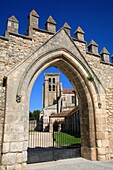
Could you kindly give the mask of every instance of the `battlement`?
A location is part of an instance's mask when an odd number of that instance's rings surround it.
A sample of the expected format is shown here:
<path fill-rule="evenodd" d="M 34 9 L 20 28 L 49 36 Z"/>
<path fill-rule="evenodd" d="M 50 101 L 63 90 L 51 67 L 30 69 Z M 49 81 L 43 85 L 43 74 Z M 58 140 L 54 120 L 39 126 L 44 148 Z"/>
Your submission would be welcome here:
<path fill-rule="evenodd" d="M 18 30 L 19 28 L 19 22 L 16 18 L 15 16 L 12 16 L 8 19 L 6 29 L 4 36 L 0 36 L 0 40 L 1 39 L 5 41 L 9 41 L 10 37 L 11 36 L 20 37 L 24 39 L 27 39 L 31 41 L 34 39 L 34 32 L 40 32 L 44 34 L 47 34 L 48 36 L 49 37 L 55 34 L 56 32 L 56 27 L 57 25 L 55 21 L 52 16 L 49 16 L 46 23 L 45 24 L 45 30 L 40 29 L 38 25 L 39 25 L 39 16 L 35 10 L 32 10 L 29 15 L 28 18 L 28 27 L 26 31 L 25 35 L 19 34 Z M 85 49 L 86 53 L 99 57 L 100 57 L 100 61 L 103 63 L 111 64 L 110 61 L 110 54 L 105 47 L 102 50 L 99 55 L 98 48 L 98 44 L 93 40 L 92 39 L 87 47 L 87 45 L 86 41 L 84 39 L 84 32 L 80 26 L 78 26 L 74 33 L 74 37 L 71 37 L 71 38 L 75 43 L 78 42 L 84 44 L 83 46 L 85 46 L 86 50 Z M 71 28 L 67 22 L 63 25 L 63 27 L 68 35 L 70 36 L 70 34 Z M 112 64 L 113 62 L 113 55 L 111 56 L 112 60 Z"/>

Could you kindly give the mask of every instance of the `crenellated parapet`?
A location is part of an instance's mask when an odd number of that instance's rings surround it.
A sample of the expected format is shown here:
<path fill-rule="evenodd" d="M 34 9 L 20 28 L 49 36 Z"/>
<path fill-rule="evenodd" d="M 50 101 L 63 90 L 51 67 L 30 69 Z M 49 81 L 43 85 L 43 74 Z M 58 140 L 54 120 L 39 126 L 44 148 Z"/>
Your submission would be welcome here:
<path fill-rule="evenodd" d="M 41 34 L 40 38 L 46 37 L 44 40 L 40 40 L 40 42 L 42 41 L 42 43 L 52 36 L 53 35 L 57 32 L 57 26 L 56 22 L 53 18 L 52 16 L 49 16 L 45 24 L 45 30 L 40 29 L 39 26 L 39 17 L 38 13 L 34 10 L 32 10 L 29 15 L 28 18 L 28 27 L 26 32 L 25 35 L 23 35 L 19 34 L 18 29 L 19 31 L 19 22 L 16 18 L 15 16 L 12 16 L 8 19 L 7 24 L 6 30 L 5 32 L 5 36 L 1 36 L 0 39 L 4 40 L 5 41 L 10 39 L 10 35 L 14 34 L 17 37 L 21 37 L 24 39 L 28 39 L 32 41 L 34 38 L 36 33 L 38 37 L 38 32 L 42 33 Z M 77 28 L 74 33 L 74 37 L 75 38 L 71 37 L 71 28 L 67 22 L 65 22 L 62 28 L 64 28 L 64 29 L 70 37 L 78 47 L 84 55 L 84 53 L 87 53 L 96 56 L 98 56 L 103 63 L 110 63 L 110 55 L 106 48 L 104 47 L 100 53 L 99 55 L 98 49 L 99 45 L 93 40 L 92 39 L 88 45 L 84 38 L 85 33 L 84 33 L 83 29 L 79 26 Z M 35 38 L 38 39 L 39 39 L 39 37 Z M 36 39 L 35 41 L 37 41 Z M 42 44 L 38 44 L 40 45 Z M 47 35 L 44 35 L 45 34 Z"/>

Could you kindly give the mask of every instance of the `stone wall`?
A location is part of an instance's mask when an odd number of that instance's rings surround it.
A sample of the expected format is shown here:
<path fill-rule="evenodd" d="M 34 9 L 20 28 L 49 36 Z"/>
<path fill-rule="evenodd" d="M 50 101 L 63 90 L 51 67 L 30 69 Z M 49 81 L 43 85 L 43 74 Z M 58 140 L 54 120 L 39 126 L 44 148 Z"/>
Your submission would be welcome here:
<path fill-rule="evenodd" d="M 113 67 L 112 63 L 108 63 L 104 62 L 101 61 L 101 55 L 95 56 L 91 54 L 87 53 L 86 58 L 88 62 L 88 63 L 93 70 L 97 76 L 99 80 L 102 84 L 105 90 L 106 94 L 106 104 L 107 116 L 106 118 L 102 112 L 101 119 L 97 120 L 103 124 L 102 126 L 102 130 L 103 132 L 108 131 L 108 138 L 110 143 L 107 145 L 109 145 L 108 148 L 110 154 L 111 152 L 111 158 L 113 154 L 113 123 L 112 119 L 113 121 Z M 99 146 L 104 146 L 104 143 L 108 143 L 108 141 L 99 140 Z M 106 128 L 106 124 L 107 122 L 108 126 Z M 101 104 L 104 105 L 104 103 Z"/>
<path fill-rule="evenodd" d="M 47 39 L 51 37 L 52 34 L 45 31 L 41 31 L 37 29 L 38 30 L 34 29 L 36 30 L 33 30 L 33 37 L 25 36 L 13 33 L 7 33 L 7 37 L 0 37 L 0 152 L 1 154 L 2 146 L 1 147 L 2 140 L 2 136 L 4 119 L 5 109 L 5 92 L 6 88 L 4 87 L 5 85 L 5 81 L 4 76 L 9 72 L 17 65 L 30 55 L 34 50 L 44 43 Z M 1 156 L 0 159 L 1 161 Z"/>

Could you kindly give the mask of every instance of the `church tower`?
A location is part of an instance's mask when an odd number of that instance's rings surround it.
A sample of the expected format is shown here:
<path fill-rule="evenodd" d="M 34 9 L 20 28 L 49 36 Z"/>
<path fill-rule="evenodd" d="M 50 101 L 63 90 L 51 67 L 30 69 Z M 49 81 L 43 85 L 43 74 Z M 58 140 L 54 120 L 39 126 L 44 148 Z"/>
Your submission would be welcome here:
<path fill-rule="evenodd" d="M 53 106 L 52 105 L 57 103 L 57 99 L 61 96 L 62 87 L 59 79 L 60 75 L 59 73 L 45 73 L 44 76 L 43 92 L 43 108 L 45 108 L 49 106 Z"/>

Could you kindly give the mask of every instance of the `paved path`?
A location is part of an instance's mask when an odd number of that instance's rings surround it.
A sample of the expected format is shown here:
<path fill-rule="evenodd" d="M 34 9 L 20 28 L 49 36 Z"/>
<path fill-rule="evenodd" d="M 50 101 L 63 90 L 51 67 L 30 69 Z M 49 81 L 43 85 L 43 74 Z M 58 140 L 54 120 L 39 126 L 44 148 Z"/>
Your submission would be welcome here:
<path fill-rule="evenodd" d="M 113 160 L 111 161 L 91 161 L 81 158 L 74 158 L 72 159 L 68 159 L 56 161 L 48 162 L 41 163 L 35 164 L 30 164 L 28 165 L 28 169 L 26 170 L 113 170 Z"/>

